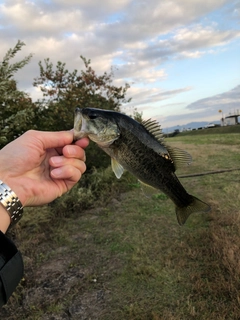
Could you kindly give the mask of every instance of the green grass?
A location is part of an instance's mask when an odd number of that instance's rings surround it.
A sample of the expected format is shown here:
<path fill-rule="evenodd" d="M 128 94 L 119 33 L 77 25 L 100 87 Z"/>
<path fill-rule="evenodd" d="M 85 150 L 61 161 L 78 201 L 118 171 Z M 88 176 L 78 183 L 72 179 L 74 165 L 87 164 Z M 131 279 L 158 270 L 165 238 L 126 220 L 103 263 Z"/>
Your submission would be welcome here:
<path fill-rule="evenodd" d="M 50 207 L 45 208 L 44 214 L 39 223 L 30 222 L 34 209 L 29 209 L 20 226 L 15 231 L 16 240 L 23 253 L 26 267 L 25 279 L 0 315 L 3 319 L 68 319 L 71 315 L 73 319 L 128 320 L 187 320 L 191 319 L 206 320 L 236 320 L 240 318 L 240 195 L 239 190 L 240 170 L 228 173 L 183 179 L 181 181 L 187 190 L 212 206 L 212 213 L 192 215 L 184 226 L 180 227 L 177 222 L 173 203 L 164 195 L 160 193 L 150 198 L 145 197 L 135 180 L 125 175 L 125 182 L 130 192 L 116 186 L 118 193 L 108 186 L 111 196 L 107 197 L 100 196 L 97 206 L 87 210 L 81 210 L 81 206 L 71 213 L 59 214 L 62 205 L 58 202 L 58 217 L 53 219 Z M 192 165 L 178 170 L 177 175 L 239 167 L 239 135 L 235 133 L 227 134 L 212 134 L 206 135 L 186 135 L 168 139 L 171 145 L 185 149 L 194 157 Z M 104 186 L 111 181 L 109 177 L 104 179 Z"/>
<path fill-rule="evenodd" d="M 173 138 L 169 138 L 166 140 L 170 142 L 175 141 L 184 141 L 185 144 L 192 144 L 203 145 L 201 144 L 208 145 L 216 144 L 225 145 L 234 145 L 236 146 L 240 144 L 240 133 L 230 133 L 226 135 L 213 133 L 210 135 L 199 135 L 184 135 L 180 134 Z"/>

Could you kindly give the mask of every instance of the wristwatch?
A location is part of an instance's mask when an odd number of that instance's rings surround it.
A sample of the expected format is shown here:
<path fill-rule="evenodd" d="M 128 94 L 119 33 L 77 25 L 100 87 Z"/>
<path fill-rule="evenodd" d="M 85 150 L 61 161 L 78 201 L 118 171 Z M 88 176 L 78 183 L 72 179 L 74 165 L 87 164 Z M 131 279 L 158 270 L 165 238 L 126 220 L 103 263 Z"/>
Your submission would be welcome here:
<path fill-rule="evenodd" d="M 17 223 L 21 218 L 23 214 L 23 206 L 21 202 L 17 196 L 11 189 L 10 187 L 6 185 L 3 181 L 0 180 L 0 202 L 2 205 L 7 211 L 10 217 L 11 221 L 10 227 L 11 226 Z"/>

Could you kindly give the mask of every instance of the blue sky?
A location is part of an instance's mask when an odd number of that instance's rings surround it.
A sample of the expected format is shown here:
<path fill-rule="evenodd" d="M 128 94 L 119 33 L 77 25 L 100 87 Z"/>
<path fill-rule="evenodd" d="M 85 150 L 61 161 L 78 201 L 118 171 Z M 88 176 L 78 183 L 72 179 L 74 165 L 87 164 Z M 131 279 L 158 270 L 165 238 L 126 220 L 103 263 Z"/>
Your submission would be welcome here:
<path fill-rule="evenodd" d="M 41 0 L 35 1 L 9 0 L 0 2 L 0 22 L 1 56 L 20 39 L 26 44 L 19 57 L 34 53 L 32 61 L 23 71 L 18 74 L 19 87 L 27 92 L 36 100 L 40 94 L 32 85 L 33 79 L 39 74 L 37 62 L 48 57 L 55 63 L 59 60 L 66 63 L 69 70 L 77 69 L 81 70 L 83 66 L 79 57 L 81 55 L 91 59 L 93 67 L 99 74 L 110 70 L 111 66 L 117 67 L 115 74 L 115 85 L 121 85 L 126 82 L 130 83 L 129 97 L 133 97 L 131 103 L 122 107 L 124 112 L 131 112 L 134 107 L 143 114 L 143 118 L 151 117 L 158 120 L 163 128 L 185 124 L 192 121 L 211 121 L 220 119 L 218 111 L 221 107 L 225 115 L 240 107 L 240 0 L 216 0 L 167 0 L 163 1 L 155 0 L 142 1 L 136 0 L 106 0 L 100 4 L 98 0 Z"/>

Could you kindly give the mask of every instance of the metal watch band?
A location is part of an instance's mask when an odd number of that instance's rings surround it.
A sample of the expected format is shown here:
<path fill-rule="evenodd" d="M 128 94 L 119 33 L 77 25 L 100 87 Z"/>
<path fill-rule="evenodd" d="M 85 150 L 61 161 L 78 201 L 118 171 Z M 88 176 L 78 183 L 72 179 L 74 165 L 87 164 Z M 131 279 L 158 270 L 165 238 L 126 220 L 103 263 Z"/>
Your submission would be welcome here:
<path fill-rule="evenodd" d="M 6 185 L 3 181 L 0 180 L 0 202 L 7 211 L 11 219 L 11 225 L 13 225 L 19 221 L 23 214 L 23 208 L 22 204 L 16 194 L 12 191 L 10 187 Z"/>

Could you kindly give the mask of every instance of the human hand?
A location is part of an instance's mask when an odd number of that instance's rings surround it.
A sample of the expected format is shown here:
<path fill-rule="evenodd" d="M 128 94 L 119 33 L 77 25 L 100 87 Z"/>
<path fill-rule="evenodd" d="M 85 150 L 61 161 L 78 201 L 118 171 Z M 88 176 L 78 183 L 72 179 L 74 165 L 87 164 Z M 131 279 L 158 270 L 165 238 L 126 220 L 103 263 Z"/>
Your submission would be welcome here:
<path fill-rule="evenodd" d="M 15 140 L 10 143 L 0 150 L 0 179 L 10 187 L 16 194 L 24 206 L 36 206 L 48 203 L 60 196 L 72 188 L 77 182 L 86 169 L 85 162 L 85 153 L 83 149 L 89 144 L 88 139 L 84 138 L 76 142 L 72 146 L 73 138 L 73 131 L 51 132 L 45 132 L 30 130 Z"/>

